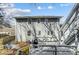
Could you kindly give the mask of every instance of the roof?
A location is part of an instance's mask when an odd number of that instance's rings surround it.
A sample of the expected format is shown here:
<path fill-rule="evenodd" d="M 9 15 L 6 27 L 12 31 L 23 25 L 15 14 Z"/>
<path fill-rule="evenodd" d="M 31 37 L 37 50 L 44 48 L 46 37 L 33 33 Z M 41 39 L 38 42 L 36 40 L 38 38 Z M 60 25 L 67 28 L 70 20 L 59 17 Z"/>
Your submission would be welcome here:
<path fill-rule="evenodd" d="M 18 17 L 13 17 L 17 19 L 18 18 L 59 18 L 59 19 L 63 16 L 16 16 Z"/>

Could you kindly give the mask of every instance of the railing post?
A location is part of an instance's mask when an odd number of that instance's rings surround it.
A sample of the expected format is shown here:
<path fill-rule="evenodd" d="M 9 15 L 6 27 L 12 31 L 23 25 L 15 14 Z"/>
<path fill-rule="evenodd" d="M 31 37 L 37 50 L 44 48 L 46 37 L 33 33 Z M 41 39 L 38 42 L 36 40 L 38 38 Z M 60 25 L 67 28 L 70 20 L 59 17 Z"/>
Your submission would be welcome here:
<path fill-rule="evenodd" d="M 77 55 L 77 53 L 78 41 L 77 34 L 77 30 L 75 30 L 75 46 L 76 44 L 75 51 L 75 55 Z"/>

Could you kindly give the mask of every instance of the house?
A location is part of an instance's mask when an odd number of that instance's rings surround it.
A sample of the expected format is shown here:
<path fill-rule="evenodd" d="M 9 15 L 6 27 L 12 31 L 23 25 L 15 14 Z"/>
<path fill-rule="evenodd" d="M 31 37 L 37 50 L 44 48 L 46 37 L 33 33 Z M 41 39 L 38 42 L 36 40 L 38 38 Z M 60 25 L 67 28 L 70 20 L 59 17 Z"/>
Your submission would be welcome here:
<path fill-rule="evenodd" d="M 19 17 L 15 17 L 16 21 L 16 25 L 15 28 L 16 26 L 15 30 L 16 34 L 15 33 L 16 37 L 16 40 L 19 42 L 24 42 L 22 41 L 26 42 L 28 40 L 33 41 L 31 40 L 37 39 L 42 42 L 59 42 L 57 41 L 61 39 L 59 39 L 60 34 L 59 36 L 60 23 L 59 23 L 61 16 L 17 16 Z"/>

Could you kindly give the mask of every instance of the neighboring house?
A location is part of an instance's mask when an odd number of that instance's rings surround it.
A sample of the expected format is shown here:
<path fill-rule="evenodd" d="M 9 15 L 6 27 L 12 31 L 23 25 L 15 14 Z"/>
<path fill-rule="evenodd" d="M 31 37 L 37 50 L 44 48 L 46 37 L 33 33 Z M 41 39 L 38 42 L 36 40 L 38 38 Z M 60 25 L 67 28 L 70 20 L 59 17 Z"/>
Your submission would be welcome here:
<path fill-rule="evenodd" d="M 3 22 L 3 17 L 1 15 L 0 20 L 0 49 L 4 49 L 4 46 L 7 44 L 13 42 L 11 41 L 15 41 L 15 27 L 11 27 L 7 26 L 8 27 L 4 26 L 7 25 L 7 24 Z"/>
<path fill-rule="evenodd" d="M 0 49 L 3 49 L 4 47 L 4 45 L 9 44 L 13 42 L 15 42 L 15 28 L 9 28 L 4 26 L 3 25 L 1 29 L 0 27 Z"/>
<path fill-rule="evenodd" d="M 15 36 L 15 28 L 13 27 L 14 28 L 10 28 L 3 26 L 3 28 L 0 28 L 0 34 L 3 33 L 1 34 L 6 34 L 10 36 Z"/>
<path fill-rule="evenodd" d="M 38 39 L 39 41 L 50 42 L 55 42 L 56 40 L 56 42 L 60 40 L 59 38 L 60 34 L 59 36 L 60 26 L 59 22 L 61 17 L 62 16 L 23 16 L 25 17 L 20 16 L 19 17 L 15 17 L 16 21 L 16 31 L 15 29 L 16 33 L 16 38 L 18 42 L 24 41 L 25 43 L 27 40 L 31 40 Z"/>

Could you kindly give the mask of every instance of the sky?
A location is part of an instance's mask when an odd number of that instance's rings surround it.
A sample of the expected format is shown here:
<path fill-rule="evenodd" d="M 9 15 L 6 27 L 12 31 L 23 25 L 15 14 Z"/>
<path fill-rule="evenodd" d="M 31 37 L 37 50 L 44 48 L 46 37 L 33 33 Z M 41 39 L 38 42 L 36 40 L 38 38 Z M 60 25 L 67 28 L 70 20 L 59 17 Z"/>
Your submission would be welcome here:
<path fill-rule="evenodd" d="M 0 5 L 2 5 L 3 9 L 4 8 L 7 6 L 11 7 L 13 8 L 9 8 L 5 9 L 6 13 L 6 16 L 7 14 L 9 18 L 11 15 L 14 16 L 21 16 L 19 15 L 26 16 L 62 16 L 61 20 L 60 18 L 60 23 L 64 23 L 69 14 L 72 9 L 74 4 L 70 3 L 10 3 L 12 4 L 7 4 L 3 5 L 5 4 L 1 4 Z M 3 6 L 4 6 L 5 7 L 3 7 Z M 12 20 L 12 22 L 13 22 L 13 21 Z M 15 23 L 15 22 L 14 21 L 14 23 Z"/>
<path fill-rule="evenodd" d="M 33 15 L 31 16 L 36 15 L 55 15 L 62 16 L 68 14 L 66 13 L 70 13 L 69 12 L 73 6 L 73 4 L 63 3 L 16 3 L 15 6 L 15 8 L 28 9 L 30 10 L 30 13 L 26 13 L 26 15 Z"/>
<path fill-rule="evenodd" d="M 65 21 L 65 20 L 73 7 L 74 4 L 70 3 L 16 3 L 14 4 L 14 8 L 16 8 L 21 10 L 26 11 L 26 13 L 22 15 L 31 16 L 43 16 L 41 15 L 45 16 L 43 15 L 47 16 L 49 15 L 50 16 L 63 16 L 61 22 Z"/>

